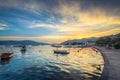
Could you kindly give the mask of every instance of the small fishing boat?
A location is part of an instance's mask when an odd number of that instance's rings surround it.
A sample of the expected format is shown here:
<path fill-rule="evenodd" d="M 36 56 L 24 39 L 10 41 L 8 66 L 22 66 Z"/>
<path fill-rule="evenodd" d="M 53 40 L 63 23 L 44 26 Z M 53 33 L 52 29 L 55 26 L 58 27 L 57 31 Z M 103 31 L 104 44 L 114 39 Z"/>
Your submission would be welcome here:
<path fill-rule="evenodd" d="M 54 53 L 61 54 L 68 54 L 70 53 L 66 50 L 54 50 Z"/>
<path fill-rule="evenodd" d="M 26 46 L 23 46 L 21 50 L 22 52 L 26 52 Z"/>
<path fill-rule="evenodd" d="M 54 44 L 53 44 L 50 46 L 58 48 L 62 47 L 62 45 Z"/>
<path fill-rule="evenodd" d="M 10 59 L 13 55 L 14 54 L 9 52 L 7 53 L 2 53 L 0 56 L 1 60 L 4 59 Z"/>

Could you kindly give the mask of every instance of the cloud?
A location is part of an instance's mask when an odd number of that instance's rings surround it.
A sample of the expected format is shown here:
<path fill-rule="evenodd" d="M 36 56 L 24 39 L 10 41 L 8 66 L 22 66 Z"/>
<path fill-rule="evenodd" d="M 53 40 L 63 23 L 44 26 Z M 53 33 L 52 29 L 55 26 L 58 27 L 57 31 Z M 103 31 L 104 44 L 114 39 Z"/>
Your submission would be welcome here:
<path fill-rule="evenodd" d="M 98 0 L 100 1 L 92 0 L 93 1 L 87 0 L 46 0 L 48 1 L 42 0 L 9 0 L 3 1 L 5 0 L 0 0 L 0 8 L 7 8 L 9 9 L 14 8 L 18 10 L 24 11 L 25 13 L 19 15 L 15 13 L 16 15 L 16 19 L 17 23 L 26 28 L 30 28 L 34 30 L 34 28 L 38 28 L 39 29 L 43 28 L 51 30 L 55 31 L 54 32 L 52 35 L 48 35 L 33 37 L 28 37 L 31 38 L 42 38 L 47 39 L 47 38 L 51 39 L 55 38 L 60 39 L 64 39 L 68 36 L 75 39 L 93 36 L 101 36 L 110 34 L 117 33 L 120 31 L 120 14 L 119 16 L 120 11 L 119 6 L 120 8 L 120 1 L 118 0 L 113 0 L 115 1 L 109 0 L 111 1 L 103 0 Z M 7 25 L 4 24 L 0 24 L 0 30 L 5 30 Z M 32 14 L 27 14 L 30 13 Z M 18 38 L 20 38 L 19 36 Z M 24 36 L 23 38 L 25 38 Z M 25 14 L 27 15 L 24 15 Z"/>
<path fill-rule="evenodd" d="M 51 42 L 49 43 L 53 42 L 51 43 L 56 42 L 58 42 L 59 43 L 69 39 L 78 39 L 85 38 L 94 37 L 92 36 L 97 37 L 98 37 L 102 35 L 102 36 L 106 36 L 112 34 L 119 33 L 120 29 L 120 28 L 112 28 L 114 29 L 110 29 L 106 31 L 100 31 L 102 32 L 97 31 L 89 32 L 80 32 L 76 33 L 78 32 L 68 35 L 57 35 L 53 34 L 55 35 L 50 35 L 36 36 L 27 35 L 21 36 L 20 35 L 14 36 L 0 36 L 1 41 L 2 39 L 5 40 L 13 40 L 11 39 L 20 40 L 24 40 L 28 39 L 40 41 L 45 42 Z"/>
<path fill-rule="evenodd" d="M 88 29 L 87 25 L 88 26 L 92 26 L 95 24 L 83 24 L 85 23 L 81 24 L 83 23 L 79 24 L 81 23 L 72 24 L 74 23 L 70 24 L 56 24 L 58 23 L 54 24 L 42 23 L 40 22 L 34 21 L 30 23 L 29 24 L 28 28 L 44 28 L 57 30 L 59 32 L 64 32 L 68 33 L 66 32 L 77 31 L 81 31 Z M 86 26 L 86 27 L 85 28 L 85 26 Z M 82 30 L 81 29 L 82 27 Z M 89 28 L 89 30 L 90 30 L 90 29 Z"/>
<path fill-rule="evenodd" d="M 34 21 L 28 24 L 29 25 L 28 28 L 44 28 L 53 29 L 57 29 L 59 26 L 55 24 L 49 24 L 36 21 Z"/>
<path fill-rule="evenodd" d="M 6 27 L 8 25 L 5 24 L 1 24 L 0 22 L 0 27 Z"/>
<path fill-rule="evenodd" d="M 0 23 L 0 30 L 5 30 L 7 26 L 8 25 Z"/>
<path fill-rule="evenodd" d="M 60 8 L 55 10 L 55 12 L 59 13 L 62 16 L 61 23 L 66 24 L 61 26 L 63 27 L 59 27 L 62 28 L 58 30 L 63 31 L 65 31 L 73 33 L 76 32 L 88 32 L 86 31 L 92 32 L 97 30 L 98 32 L 98 33 L 102 31 L 107 30 L 114 28 L 116 28 L 116 26 L 112 26 L 117 24 L 120 28 L 120 17 L 117 16 L 116 18 L 116 15 L 107 15 L 111 12 L 108 12 L 102 8 L 98 7 L 89 8 L 91 9 L 89 10 L 85 10 L 83 11 L 80 5 L 78 4 L 80 3 L 75 3 L 71 5 L 62 5 L 58 7 Z M 108 34 L 110 33 L 105 33 Z"/>

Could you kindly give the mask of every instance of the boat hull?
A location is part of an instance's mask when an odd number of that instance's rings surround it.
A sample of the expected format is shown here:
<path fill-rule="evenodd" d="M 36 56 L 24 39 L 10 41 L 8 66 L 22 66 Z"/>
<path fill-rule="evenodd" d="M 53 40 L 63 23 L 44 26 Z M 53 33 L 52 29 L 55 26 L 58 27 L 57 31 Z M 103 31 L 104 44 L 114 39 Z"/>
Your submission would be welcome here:
<path fill-rule="evenodd" d="M 6 59 L 10 59 L 13 55 L 13 53 L 2 53 L 0 57 L 2 59 L 0 60 Z"/>
<path fill-rule="evenodd" d="M 62 51 L 54 50 L 54 53 L 61 54 L 68 54 L 70 53 L 66 51 Z"/>

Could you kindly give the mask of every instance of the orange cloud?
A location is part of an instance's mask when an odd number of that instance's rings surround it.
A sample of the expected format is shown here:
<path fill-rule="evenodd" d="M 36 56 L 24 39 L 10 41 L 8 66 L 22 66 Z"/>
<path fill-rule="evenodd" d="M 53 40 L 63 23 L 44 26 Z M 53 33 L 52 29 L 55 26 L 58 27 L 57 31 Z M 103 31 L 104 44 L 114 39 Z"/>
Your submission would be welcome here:
<path fill-rule="evenodd" d="M 51 42 L 55 40 L 57 42 L 69 39 L 78 39 L 92 37 L 96 37 L 109 35 L 113 34 L 118 33 L 120 32 L 120 27 L 112 26 L 113 25 L 118 24 L 116 25 L 120 25 L 120 17 L 116 17 L 113 15 L 108 15 L 108 11 L 107 13 L 104 9 L 98 8 L 94 8 L 87 11 L 83 11 L 81 7 L 78 3 L 73 3 L 72 5 L 66 4 L 63 3 L 63 4 L 53 10 L 54 12 L 55 13 L 60 14 L 62 17 L 59 24 L 56 23 L 55 25 L 51 24 L 49 24 L 34 22 L 33 23 L 31 22 L 29 26 L 30 28 L 41 27 L 48 28 L 54 30 L 59 33 L 62 33 L 62 36 L 61 34 L 55 35 L 57 34 L 52 35 L 36 36 L 5 36 L 1 36 L 0 38 L 4 38 L 6 39 L 10 38 L 21 39 L 19 38 L 28 39 L 38 39 L 51 40 Z"/>

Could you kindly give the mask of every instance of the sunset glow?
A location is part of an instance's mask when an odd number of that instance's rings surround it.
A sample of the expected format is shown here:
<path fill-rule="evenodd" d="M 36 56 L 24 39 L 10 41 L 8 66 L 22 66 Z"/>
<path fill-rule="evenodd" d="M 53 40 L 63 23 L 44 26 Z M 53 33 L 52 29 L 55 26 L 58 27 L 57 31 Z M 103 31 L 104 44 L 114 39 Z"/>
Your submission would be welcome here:
<path fill-rule="evenodd" d="M 118 0 L 109 0 L 111 1 L 103 0 L 55 0 L 45 0 L 47 1 L 41 0 L 25 0 L 27 1 L 21 0 L 9 0 L 3 1 L 5 0 L 0 0 L 0 39 L 3 40 L 24 40 L 28 39 L 30 40 L 45 41 L 51 43 L 57 42 L 61 42 L 70 39 L 77 39 L 93 37 L 97 37 L 109 35 L 116 34 L 120 32 L 120 4 L 119 6 L 120 1 Z"/>

